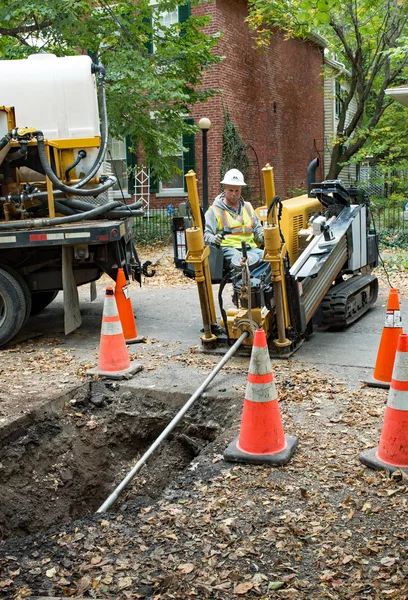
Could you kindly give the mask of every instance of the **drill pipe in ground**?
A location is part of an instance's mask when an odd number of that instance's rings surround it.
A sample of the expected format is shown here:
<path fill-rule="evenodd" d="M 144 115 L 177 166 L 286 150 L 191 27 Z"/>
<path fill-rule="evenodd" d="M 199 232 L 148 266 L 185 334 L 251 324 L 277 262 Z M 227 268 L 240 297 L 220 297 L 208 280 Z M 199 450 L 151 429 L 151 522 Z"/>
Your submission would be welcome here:
<path fill-rule="evenodd" d="M 175 427 L 195 401 L 199 398 L 209 384 L 214 378 L 229 359 L 233 356 L 249 333 L 246 330 L 237 340 L 201 385 L 180 410 L 155 441 L 139 460 L 127 475 L 100 507 L 96 512 L 101 513 L 105 512 L 116 500 L 121 492 L 125 489 L 128 484 L 139 471 L 153 452 Z"/>

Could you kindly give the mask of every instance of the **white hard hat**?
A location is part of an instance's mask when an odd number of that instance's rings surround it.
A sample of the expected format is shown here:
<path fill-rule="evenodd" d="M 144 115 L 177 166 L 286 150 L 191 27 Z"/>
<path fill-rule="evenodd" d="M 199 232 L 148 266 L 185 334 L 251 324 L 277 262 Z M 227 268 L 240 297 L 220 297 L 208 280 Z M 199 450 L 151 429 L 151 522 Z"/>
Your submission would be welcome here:
<path fill-rule="evenodd" d="M 222 179 L 221 184 L 233 185 L 242 186 L 246 186 L 247 184 L 245 183 L 243 174 L 237 169 L 234 168 L 229 170 L 225 173 L 223 180 Z"/>

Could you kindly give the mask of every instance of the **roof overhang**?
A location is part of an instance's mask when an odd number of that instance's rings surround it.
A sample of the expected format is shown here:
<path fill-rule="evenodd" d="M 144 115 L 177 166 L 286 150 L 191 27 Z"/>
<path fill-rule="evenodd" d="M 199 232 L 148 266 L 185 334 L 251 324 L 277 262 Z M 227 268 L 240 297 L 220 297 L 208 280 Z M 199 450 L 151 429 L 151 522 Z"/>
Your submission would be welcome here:
<path fill-rule="evenodd" d="M 395 88 L 389 88 L 385 90 L 385 93 L 391 97 L 391 98 L 405 106 L 408 107 L 408 85 L 404 86 L 400 86 Z"/>

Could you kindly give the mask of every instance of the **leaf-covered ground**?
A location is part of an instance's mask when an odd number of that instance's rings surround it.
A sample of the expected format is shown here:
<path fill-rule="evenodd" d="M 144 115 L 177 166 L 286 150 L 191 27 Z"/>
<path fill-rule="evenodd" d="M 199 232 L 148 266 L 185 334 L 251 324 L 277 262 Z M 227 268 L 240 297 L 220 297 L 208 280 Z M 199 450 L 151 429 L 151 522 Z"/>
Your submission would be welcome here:
<path fill-rule="evenodd" d="M 238 406 L 234 426 L 211 444 L 167 490 L 157 502 L 139 511 L 132 512 L 132 486 L 126 493 L 127 510 L 121 513 L 108 513 L 48 532 L 41 536 L 5 544 L 1 550 L 3 572 L 0 588 L 3 598 L 21 598 L 38 595 L 114 598 L 182 599 L 187 598 L 247 599 L 274 598 L 316 599 L 331 598 L 408 598 L 408 505 L 407 501 L 408 477 L 400 471 L 390 475 L 365 469 L 358 460 L 360 451 L 377 443 L 387 395 L 386 391 L 363 388 L 352 393 L 342 384 L 298 367 L 289 371 L 284 365 L 275 371 L 285 432 L 299 437 L 299 447 L 289 464 L 278 469 L 267 466 L 236 465 L 227 463 L 221 458 L 225 447 L 238 431 L 240 414 Z"/>
<path fill-rule="evenodd" d="M 222 452 L 239 431 L 241 407 L 237 405 L 232 426 L 206 448 L 155 502 L 140 510 L 132 510 L 132 490 L 141 483 L 135 480 L 122 499 L 127 510 L 95 516 L 28 538 L 8 542 L 0 546 L 0 597 L 11 600 L 36 596 L 124 599 L 144 598 L 149 600 L 186 599 L 278 599 L 313 600 L 355 598 L 363 600 L 408 599 L 408 476 L 399 469 L 392 475 L 367 469 L 359 461 L 360 451 L 378 444 L 388 391 L 362 387 L 351 391 L 345 384 L 300 364 L 272 361 L 285 433 L 299 437 L 299 447 L 286 467 L 235 465 L 224 461 Z M 219 360 L 190 352 L 169 358 L 169 368 L 181 362 L 201 377 Z M 44 358 L 44 371 L 53 363 L 76 378 L 81 367 L 57 347 Z M 402 296 L 407 297 L 406 276 L 402 260 L 393 256 L 388 265 L 389 277 Z M 33 341 L 33 349 L 24 358 L 17 350 L 13 357 L 24 370 L 39 358 Z M 248 364 L 244 359 L 226 367 L 244 375 Z M 163 356 L 163 349 L 156 349 L 152 344 L 151 366 Z M 381 285 L 387 286 L 387 277 L 379 270 Z"/>

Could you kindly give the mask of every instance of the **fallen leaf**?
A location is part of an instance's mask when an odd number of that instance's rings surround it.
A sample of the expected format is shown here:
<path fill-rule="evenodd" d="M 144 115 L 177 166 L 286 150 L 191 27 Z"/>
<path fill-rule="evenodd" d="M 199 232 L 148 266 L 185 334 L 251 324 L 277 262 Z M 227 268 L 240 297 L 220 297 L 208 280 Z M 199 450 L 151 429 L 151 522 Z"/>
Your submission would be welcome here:
<path fill-rule="evenodd" d="M 186 564 L 181 564 L 178 566 L 178 570 L 185 574 L 187 574 L 193 571 L 195 567 L 196 566 L 192 563 L 184 563 Z"/>
<path fill-rule="evenodd" d="M 285 583 L 281 581 L 272 581 L 268 583 L 268 589 L 271 590 L 275 590 L 280 589 L 283 585 L 284 587 Z"/>
<path fill-rule="evenodd" d="M 254 585 L 254 584 L 250 582 L 247 582 L 239 584 L 238 585 L 234 587 L 234 593 L 238 595 L 242 595 L 246 593 L 255 586 Z"/>

